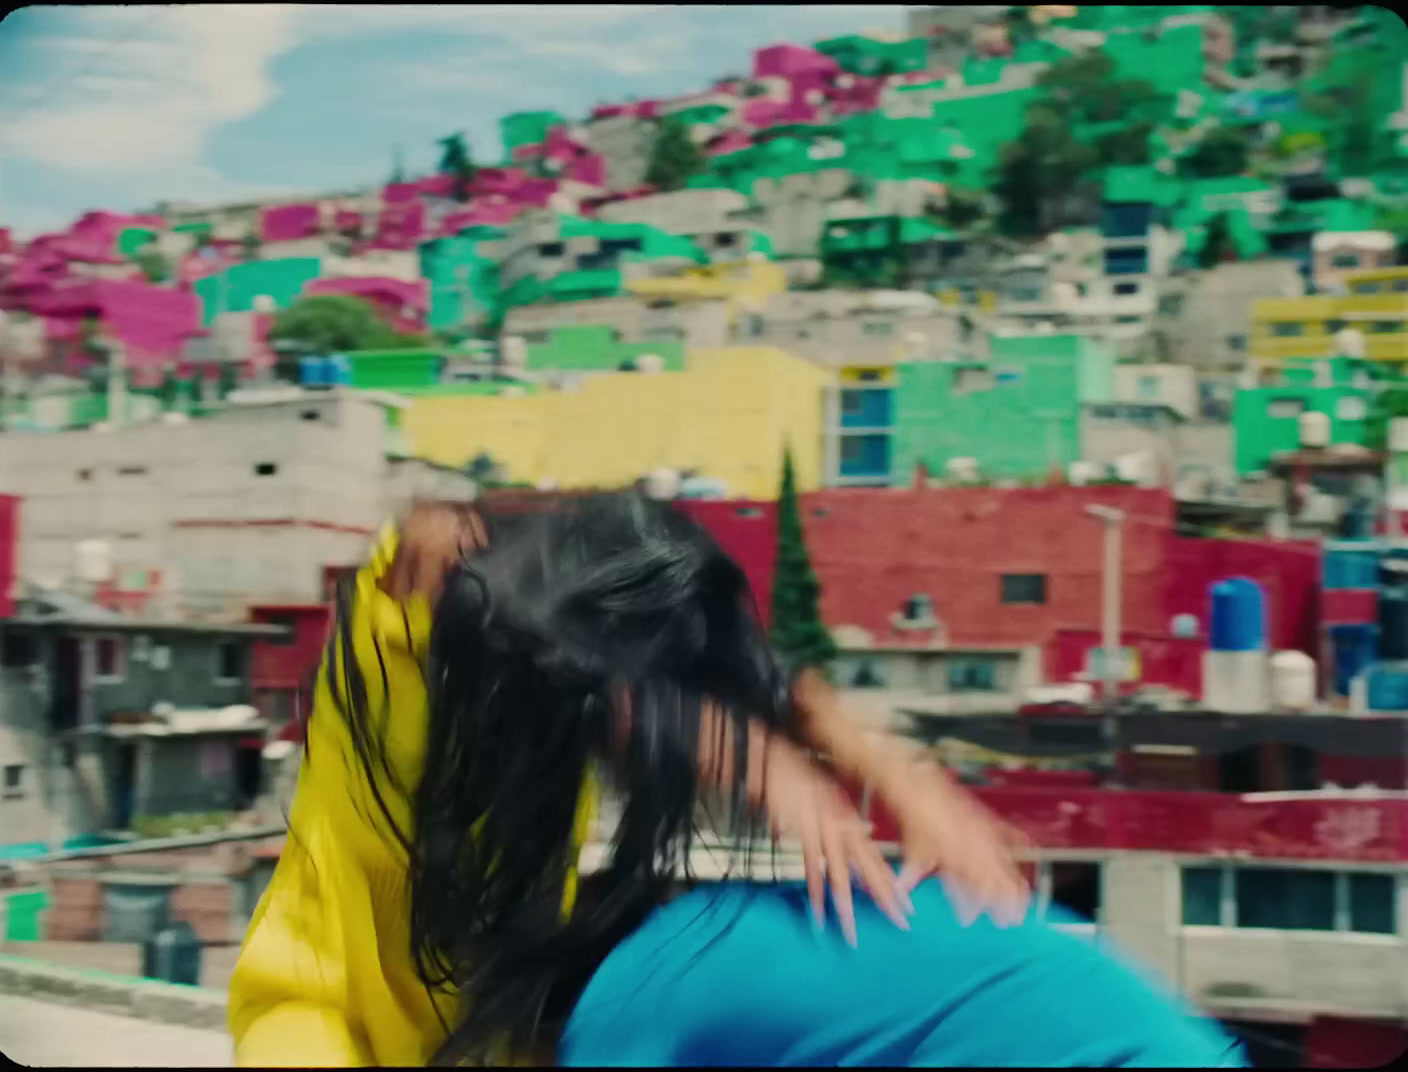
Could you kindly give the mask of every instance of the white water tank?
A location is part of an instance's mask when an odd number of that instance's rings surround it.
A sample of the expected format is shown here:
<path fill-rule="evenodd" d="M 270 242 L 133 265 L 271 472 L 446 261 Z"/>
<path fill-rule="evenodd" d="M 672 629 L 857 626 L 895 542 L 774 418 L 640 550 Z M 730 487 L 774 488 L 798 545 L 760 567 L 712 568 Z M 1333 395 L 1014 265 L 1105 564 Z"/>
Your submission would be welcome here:
<path fill-rule="evenodd" d="M 1272 654 L 1270 661 L 1270 687 L 1272 706 L 1279 710 L 1308 711 L 1316 704 L 1317 681 L 1317 670 L 1315 660 L 1301 651 L 1286 650 Z"/>
<path fill-rule="evenodd" d="M 1267 657 L 1264 651 L 1222 651 L 1204 650 L 1203 655 L 1203 705 L 1210 711 L 1231 714 L 1265 714 L 1268 708 L 1269 678 Z"/>
<path fill-rule="evenodd" d="M 514 335 L 504 337 L 500 344 L 500 357 L 503 367 L 510 369 L 522 369 L 526 364 L 526 341 L 520 336 Z"/>
<path fill-rule="evenodd" d="M 681 482 L 680 475 L 676 470 L 663 468 L 652 471 L 645 479 L 645 491 L 650 498 L 658 500 L 672 500 L 678 496 Z"/>
<path fill-rule="evenodd" d="M 1353 358 L 1363 358 L 1365 354 L 1365 338 L 1363 332 L 1354 328 L 1346 328 L 1337 332 L 1335 336 L 1336 348 L 1341 356 Z"/>
<path fill-rule="evenodd" d="M 1320 412 L 1311 411 L 1303 413 L 1299 416 L 1299 443 L 1302 448 L 1317 449 L 1328 447 L 1330 442 L 1330 419 L 1328 415 Z"/>
<path fill-rule="evenodd" d="M 111 546 L 107 541 L 95 539 L 79 541 L 74 548 L 74 571 L 76 579 L 83 583 L 99 584 L 112 580 L 113 568 Z"/>
<path fill-rule="evenodd" d="M 651 353 L 641 355 L 635 359 L 634 363 L 636 371 L 642 373 L 658 373 L 663 371 L 665 367 L 664 359 L 659 355 Z"/>

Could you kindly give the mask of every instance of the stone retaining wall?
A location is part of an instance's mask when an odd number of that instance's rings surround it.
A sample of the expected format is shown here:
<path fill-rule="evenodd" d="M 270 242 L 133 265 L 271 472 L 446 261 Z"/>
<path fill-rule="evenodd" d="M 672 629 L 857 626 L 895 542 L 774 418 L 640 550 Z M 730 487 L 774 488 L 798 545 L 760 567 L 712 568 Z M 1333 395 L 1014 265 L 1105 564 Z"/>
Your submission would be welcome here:
<path fill-rule="evenodd" d="M 70 1004 L 89 1009 L 181 1026 L 222 1031 L 226 1029 L 226 996 L 224 992 L 197 987 L 178 986 L 146 980 L 68 968 L 0 954 L 0 991 L 47 1002 Z"/>

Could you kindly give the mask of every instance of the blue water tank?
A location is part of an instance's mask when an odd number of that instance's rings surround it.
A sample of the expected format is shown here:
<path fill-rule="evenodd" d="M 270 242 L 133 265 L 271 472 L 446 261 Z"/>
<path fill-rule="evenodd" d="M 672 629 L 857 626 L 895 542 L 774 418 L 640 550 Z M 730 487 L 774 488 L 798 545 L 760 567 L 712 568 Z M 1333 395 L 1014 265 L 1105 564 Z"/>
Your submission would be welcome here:
<path fill-rule="evenodd" d="M 326 359 L 325 382 L 326 386 L 349 386 L 351 382 L 351 367 L 350 362 L 346 356 L 341 354 L 335 354 Z"/>
<path fill-rule="evenodd" d="M 1256 581 L 1245 578 L 1231 578 L 1212 584 L 1209 637 L 1211 650 L 1229 652 L 1257 651 L 1266 649 L 1267 637 L 1265 598 L 1261 587 Z"/>
<path fill-rule="evenodd" d="M 1330 626 L 1329 632 L 1333 648 L 1333 686 L 1336 695 L 1349 696 L 1352 680 L 1378 659 L 1378 631 L 1376 626 L 1371 624 L 1346 624 Z"/>
<path fill-rule="evenodd" d="M 299 359 L 299 384 L 304 387 L 320 387 L 326 385 L 326 369 L 324 359 L 319 357 L 304 357 Z"/>
<path fill-rule="evenodd" d="M 1367 672 L 1367 706 L 1370 711 L 1408 711 L 1408 671 L 1403 664 L 1380 664 L 1370 668 Z"/>

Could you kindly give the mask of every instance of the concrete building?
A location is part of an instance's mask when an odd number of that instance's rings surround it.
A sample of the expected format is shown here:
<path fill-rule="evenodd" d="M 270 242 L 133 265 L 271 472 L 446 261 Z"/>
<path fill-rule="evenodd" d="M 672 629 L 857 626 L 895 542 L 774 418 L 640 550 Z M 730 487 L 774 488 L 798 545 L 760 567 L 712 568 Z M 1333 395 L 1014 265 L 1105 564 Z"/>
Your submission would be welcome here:
<path fill-rule="evenodd" d="M 1293 262 L 1276 258 L 1225 263 L 1208 270 L 1192 272 L 1164 281 L 1155 318 L 1156 358 L 1205 371 L 1233 371 L 1243 369 L 1249 360 L 1253 302 L 1263 298 L 1293 299 L 1305 294 L 1304 280 Z"/>
<path fill-rule="evenodd" d="M 876 290 L 829 289 L 809 291 L 789 291 L 773 295 L 760 310 L 742 318 L 737 334 L 750 343 L 775 346 L 827 368 L 892 366 L 904 362 L 982 359 L 988 351 L 988 341 L 974 314 L 942 303 L 932 297 L 915 292 Z"/>
<path fill-rule="evenodd" d="M 1206 421 L 1160 402 L 1119 402 L 1083 405 L 1080 415 L 1080 461 L 1149 486 L 1181 487 L 1185 477 L 1200 475 L 1214 486 L 1235 486 L 1233 455 L 1234 435 L 1231 423 Z"/>
<path fill-rule="evenodd" d="M 1361 270 L 1393 267 L 1396 245 L 1394 235 L 1386 231 L 1337 232 L 1321 231 L 1314 235 L 1311 242 L 1311 277 L 1316 291 L 1324 293 L 1343 293 L 1348 287 L 1350 274 Z"/>
<path fill-rule="evenodd" d="M 605 165 L 607 188 L 613 190 L 629 190 L 640 186 L 644 181 L 657 124 L 652 120 L 628 113 L 589 118 L 584 125 L 585 138 L 591 149 L 602 157 Z"/>
<path fill-rule="evenodd" d="M 279 627 L 255 625 L 214 625 L 133 620 L 73 597 L 31 589 L 0 627 L 4 658 L 0 670 L 0 748 L 4 758 L 4 792 L 0 796 L 0 825 L 5 843 L 45 843 L 56 847 L 75 836 L 129 828 L 142 818 L 184 813 L 235 812 L 249 807 L 262 790 L 263 721 L 250 703 L 250 649 L 256 638 L 281 636 Z"/>
<path fill-rule="evenodd" d="M 0 437 L 0 485 L 24 498 L 17 567 L 24 579 L 60 586 L 75 583 L 79 545 L 98 547 L 97 575 L 83 579 L 153 614 L 242 616 L 246 601 L 305 603 L 321 599 L 324 569 L 358 562 L 377 526 L 413 493 L 472 493 L 470 478 L 406 458 L 397 425 L 400 402 L 390 397 L 343 391 L 316 392 L 284 387 L 265 392 L 237 392 L 220 412 L 197 420 L 163 417 L 132 424 L 49 432 L 11 431 Z"/>
<path fill-rule="evenodd" d="M 598 325 L 612 329 L 622 343 L 639 343 L 678 341 L 688 349 L 715 349 L 728 345 L 732 337 L 732 311 L 728 299 L 720 298 L 698 300 L 648 299 L 632 293 L 614 297 L 557 303 L 545 303 L 512 307 L 504 318 L 503 335 L 521 337 L 529 347 L 547 342 L 553 332 L 574 326 Z"/>
<path fill-rule="evenodd" d="M 425 394 L 417 397 L 406 415 L 406 431 L 417 455 L 457 469 L 483 451 L 492 456 L 511 481 L 570 489 L 625 485 L 663 468 L 722 482 L 731 496 L 768 499 L 776 495 L 784 446 L 792 448 L 799 487 L 815 487 L 820 475 L 822 400 L 828 374 L 810 363 L 768 346 L 735 346 L 721 350 L 689 352 L 683 370 L 619 372 L 563 382 L 559 388 L 512 395 Z"/>

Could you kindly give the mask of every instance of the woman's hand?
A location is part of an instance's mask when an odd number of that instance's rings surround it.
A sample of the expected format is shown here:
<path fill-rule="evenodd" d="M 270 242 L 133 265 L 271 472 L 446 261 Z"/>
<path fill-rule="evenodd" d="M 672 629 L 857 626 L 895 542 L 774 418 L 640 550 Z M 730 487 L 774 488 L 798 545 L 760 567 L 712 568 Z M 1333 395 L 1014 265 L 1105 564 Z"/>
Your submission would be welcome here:
<path fill-rule="evenodd" d="M 485 545 L 486 537 L 482 520 L 469 509 L 444 503 L 422 502 L 414 504 L 401 525 L 396 556 L 383 582 L 383 589 L 395 599 L 404 599 L 412 593 L 424 593 L 433 605 L 449 571 L 463 555 Z"/>
<path fill-rule="evenodd" d="M 904 857 L 901 888 L 906 893 L 935 872 L 954 880 L 951 890 L 961 914 L 970 917 L 988 911 L 999 923 L 1018 922 L 1025 914 L 1030 895 L 1028 885 L 1017 865 L 1014 850 L 1025 843 L 1024 836 L 992 814 L 936 764 L 893 735 L 865 731 L 846 711 L 839 695 L 821 674 L 809 669 L 798 676 L 793 696 L 805 735 L 816 747 L 830 754 L 842 772 L 870 786 L 898 820 Z"/>
<path fill-rule="evenodd" d="M 831 776 L 798 747 L 784 738 L 770 735 L 762 741 L 763 755 L 758 757 L 763 777 L 763 806 L 776 836 L 800 840 L 810 902 L 818 928 L 825 924 L 825 890 L 828 883 L 843 935 L 853 947 L 857 941 L 852 881 L 853 872 L 874 902 L 896 925 L 908 931 L 907 913 L 913 909 L 901 882 L 871 839 L 868 825 Z M 750 755 L 750 768 L 756 759 Z"/>
<path fill-rule="evenodd" d="M 897 747 L 870 784 L 898 821 L 904 863 L 898 883 L 906 895 L 925 879 L 936 874 L 953 880 L 948 888 L 962 919 L 969 923 L 984 911 L 1002 926 L 1018 923 L 1025 917 L 1030 899 L 1029 885 L 1018 866 L 1014 850 L 1027 844 L 1025 837 L 1015 828 L 999 819 L 932 761 L 904 755 Z"/>

